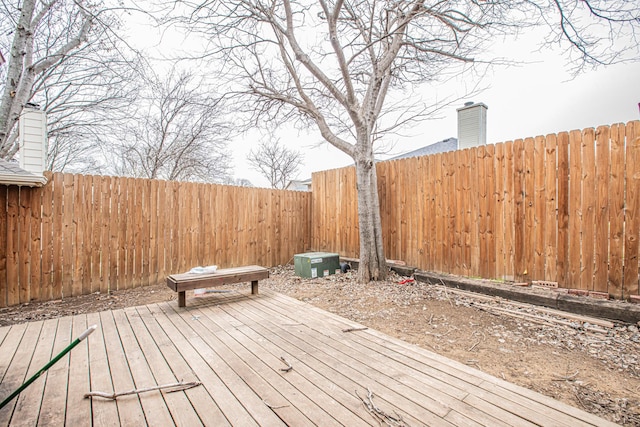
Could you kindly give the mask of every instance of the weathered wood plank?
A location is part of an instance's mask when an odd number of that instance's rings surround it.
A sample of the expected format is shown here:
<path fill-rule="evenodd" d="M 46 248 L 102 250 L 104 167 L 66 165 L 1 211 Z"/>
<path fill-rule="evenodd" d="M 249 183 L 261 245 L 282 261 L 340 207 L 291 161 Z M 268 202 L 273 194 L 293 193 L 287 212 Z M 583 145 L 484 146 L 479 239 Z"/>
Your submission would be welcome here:
<path fill-rule="evenodd" d="M 86 422 L 88 416 L 91 412 L 91 404 L 90 400 L 84 398 L 84 394 L 90 390 L 90 371 L 88 349 L 87 339 L 77 345 L 69 354 L 69 372 L 67 388 L 65 425 L 81 425 Z M 87 329 L 86 315 L 75 315 L 72 320 L 72 336 L 74 340 Z"/>
<path fill-rule="evenodd" d="M 6 269 L 7 291 L 6 297 L 7 305 L 15 305 L 20 303 L 19 272 L 19 258 L 18 258 L 20 243 L 19 220 L 19 202 L 20 192 L 19 187 L 10 185 L 7 189 L 7 218 L 6 261 Z"/>
<path fill-rule="evenodd" d="M 581 252 L 582 260 L 580 281 L 583 288 L 590 290 L 594 290 L 594 279 L 593 275 L 595 262 L 594 258 L 595 232 L 595 202 L 597 193 L 596 182 L 595 137 L 595 132 L 593 128 L 588 128 L 583 131 L 582 144 L 582 173 L 581 177 L 582 187 L 582 205 L 580 209 L 582 215 L 581 232 L 582 236 L 581 243 Z"/>
<path fill-rule="evenodd" d="M 39 414 L 46 381 L 46 375 L 41 375 L 38 379 L 33 382 L 29 387 L 22 391 L 16 399 L 16 405 L 12 417 L 11 426 L 19 426 L 34 425 L 37 419 Z M 29 378 L 35 374 L 53 358 L 52 354 L 58 321 L 55 319 L 45 321 L 40 331 L 26 377 L 24 378 Z"/>
<path fill-rule="evenodd" d="M 430 370 L 437 367 L 439 371 L 449 376 L 446 383 L 461 386 L 472 394 L 480 393 L 499 408 L 506 397 L 508 400 L 513 392 L 513 400 L 521 402 L 524 407 L 528 405 L 527 401 L 532 402 L 539 410 L 539 416 L 531 421 L 536 424 L 545 417 L 550 421 L 542 425 L 574 424 L 579 425 L 615 425 L 596 416 L 535 392 L 499 379 L 483 372 L 397 339 L 388 336 L 371 328 L 362 333 L 349 336 L 349 340 L 361 343 L 377 343 L 376 346 L 366 345 L 370 354 L 388 354 L 391 359 L 396 359 L 404 365 L 417 369 L 425 369 Z M 305 315 L 305 319 L 313 313 L 320 313 L 322 317 L 321 329 L 323 335 L 330 336 L 340 335 L 341 328 L 347 325 L 353 326 L 353 322 L 291 298 L 271 291 L 264 292 L 280 302 L 273 307 L 281 307 L 287 304 L 287 311 L 292 318 L 300 318 L 296 311 L 296 305 Z M 335 333 L 327 326 L 332 323 L 336 324 Z M 495 390 L 486 395 L 489 385 Z M 520 418 L 525 425 L 524 419 Z"/>
<path fill-rule="evenodd" d="M 593 280 L 594 280 L 594 290 L 600 292 L 608 292 L 609 254 L 609 230 L 610 226 L 609 221 L 609 184 L 611 162 L 610 149 L 610 134 L 608 126 L 600 126 L 596 131 L 596 177 L 595 183 L 597 191 L 596 193 L 595 216 L 595 254 Z"/>
<path fill-rule="evenodd" d="M 121 392 L 131 390 L 136 388 L 132 376 L 125 352 L 123 348 L 112 312 L 101 312 L 100 317 L 109 365 L 112 383 L 114 392 Z M 140 402 L 140 398 L 137 394 L 126 398 L 116 400 L 120 425 L 124 426 L 131 425 L 144 425 L 145 421 L 145 417 Z"/>
<path fill-rule="evenodd" d="M 145 360 L 139 372 L 135 371 L 134 377 L 140 375 L 140 380 L 151 385 L 152 381 L 159 385 L 175 383 L 188 380 L 176 377 L 167 362 L 167 357 L 163 354 L 160 344 L 155 342 L 148 329 L 142 316 L 136 308 L 129 308 L 124 310 L 133 335 L 142 354 L 138 355 L 140 360 Z M 170 412 L 171 419 L 166 420 L 179 426 L 192 426 L 203 425 L 185 392 L 163 393 L 161 405 L 166 405 L 166 409 Z M 154 423 L 160 423 L 160 419 L 153 414 L 152 418 Z M 160 412 L 164 415 L 164 407 Z M 137 378 L 136 383 L 142 384 Z M 128 352 L 129 359 L 132 356 Z M 147 317 L 147 321 L 152 320 Z M 165 345 L 170 344 L 165 341 Z"/>
<path fill-rule="evenodd" d="M 525 217 L 526 213 L 525 204 L 526 201 L 525 196 L 525 178 L 524 141 L 518 138 L 513 145 L 513 177 L 514 183 L 513 198 L 515 204 L 513 220 L 514 224 L 514 268 L 515 280 L 520 281 L 524 281 L 527 275 L 525 257 Z"/>
<path fill-rule="evenodd" d="M 46 376 L 46 381 L 41 404 L 39 416 L 37 420 L 39 426 L 60 425 L 64 425 L 67 408 L 66 404 L 70 355 L 67 354 L 47 371 Z M 63 317 L 58 320 L 52 354 L 58 354 L 72 342 L 72 331 L 73 317 Z"/>
<path fill-rule="evenodd" d="M 534 192 L 532 196 L 534 203 L 533 255 L 533 266 L 531 278 L 534 280 L 544 280 L 545 274 L 545 241 L 546 193 L 545 178 L 546 174 L 545 167 L 545 138 L 541 136 L 537 136 L 534 140 L 534 165 L 533 169 L 534 181 Z"/>
<path fill-rule="evenodd" d="M 172 374 L 178 379 L 185 381 L 196 381 L 201 379 L 181 354 L 177 346 L 185 339 L 176 329 L 172 328 L 165 329 L 160 325 L 165 322 L 159 319 L 165 315 L 156 305 L 147 307 L 138 307 L 137 311 L 140 316 L 154 343 L 161 352 Z M 230 425 L 215 401 L 203 385 L 184 391 L 184 395 L 188 399 L 200 421 L 206 426 L 217 426 Z M 182 419 L 191 419 L 194 415 L 186 414 L 182 414 L 175 418 L 176 424 L 180 424 Z M 178 398 L 167 398 L 171 411 L 173 399 Z M 170 378 L 169 372 L 165 374 Z"/>
<path fill-rule="evenodd" d="M 164 304 L 159 304 L 158 307 L 165 315 L 156 317 L 161 326 L 171 337 L 179 352 L 203 384 L 203 386 L 213 398 L 229 423 L 233 425 L 243 425 L 250 426 L 258 424 L 230 390 L 222 378 L 219 369 L 223 371 L 222 374 L 228 375 L 229 378 L 224 377 L 233 384 L 238 384 L 238 379 L 234 377 L 225 366 L 217 366 L 214 362 L 214 351 L 188 327 L 184 323 L 178 314 L 168 315 L 173 312 L 173 308 Z"/>
<path fill-rule="evenodd" d="M 26 379 L 30 363 L 33 357 L 40 332 L 43 326 L 43 321 L 38 322 L 32 322 L 28 324 L 23 334 L 16 334 L 15 338 L 19 339 L 19 345 L 15 347 L 15 352 L 9 353 L 9 362 L 0 383 L 0 396 L 8 396 L 14 391 L 19 388 Z M 13 412 L 17 402 L 16 397 L 0 410 L 0 425 L 8 425 L 12 417 Z"/>
<path fill-rule="evenodd" d="M 624 261 L 624 296 L 635 295 L 639 295 L 640 291 L 639 285 L 640 237 L 640 122 L 629 122 L 626 127 L 626 175 L 625 179 L 626 191 L 625 232 Z"/>
<path fill-rule="evenodd" d="M 624 226 L 625 200 L 624 190 L 625 180 L 625 149 L 624 145 L 625 137 L 624 133 L 625 129 L 623 125 L 617 124 L 611 127 L 610 132 L 610 141 L 611 147 L 610 151 L 611 163 L 608 192 L 609 198 L 609 233 L 608 238 L 609 242 L 609 268 L 608 285 L 607 287 L 609 294 L 616 298 L 622 298 L 623 294 L 623 268 Z"/>
<path fill-rule="evenodd" d="M 580 227 L 582 222 L 582 213 L 580 209 L 582 205 L 581 182 L 582 144 L 582 136 L 580 131 L 571 131 L 569 135 L 569 158 L 570 162 L 569 181 L 569 211 L 568 231 L 569 235 L 568 258 L 568 263 L 569 267 L 566 287 L 573 288 L 582 288 L 580 271 L 582 266 L 581 261 L 582 260 L 580 251 L 581 243 Z"/>
<path fill-rule="evenodd" d="M 505 144 L 500 143 L 495 145 L 495 176 L 492 202 L 494 210 L 492 231 L 495 242 L 495 250 L 496 264 L 495 277 L 499 279 L 506 279 L 506 274 L 505 229 L 506 228 L 505 217 Z"/>
<path fill-rule="evenodd" d="M 440 415 L 424 410 L 397 391 L 398 385 L 381 382 L 379 373 L 374 370 L 362 367 L 357 371 L 358 360 L 315 341 L 319 334 L 297 325 L 298 333 L 294 334 L 282 327 L 281 323 L 290 324 L 294 321 L 291 317 L 277 323 L 278 313 L 274 311 L 264 315 L 257 310 L 238 310 L 231 305 L 225 305 L 220 307 L 235 318 L 235 323 L 249 326 L 242 329 L 243 333 L 251 337 L 274 356 L 284 353 L 294 368 L 295 373 L 304 377 L 307 381 L 303 383 L 296 382 L 296 387 L 308 396 L 314 396 L 314 401 L 324 408 L 330 408 L 329 415 L 342 425 L 358 425 L 363 424 L 368 418 L 368 414 L 362 412 L 362 404 L 354 393 L 355 389 L 366 392 L 366 383 L 375 391 L 378 405 L 401 413 L 409 423 L 417 416 L 432 425 L 447 425 L 441 418 L 448 411 L 439 403 Z M 415 412 L 408 413 L 407 407 L 412 408 Z M 332 390 L 331 395 L 325 394 L 328 389 Z M 290 381 L 299 380 L 291 375 Z M 304 334 L 305 338 L 301 340 L 300 333 Z M 360 417 L 356 418 L 356 413 L 360 413 Z M 406 388 L 404 392 L 411 393 Z"/>
<path fill-rule="evenodd" d="M 505 147 L 504 200 L 504 218 L 505 224 L 504 233 L 505 271 L 504 280 L 515 280 L 515 259 L 514 224 L 514 210 L 515 206 L 514 199 L 514 165 L 513 142 L 510 141 L 505 143 Z"/>
<path fill-rule="evenodd" d="M 210 310 L 206 309 L 188 313 L 177 313 L 188 320 L 189 316 L 196 312 L 200 321 L 193 326 L 195 331 L 209 343 L 216 352 L 247 384 L 263 401 L 275 407 L 274 411 L 278 417 L 290 425 L 313 425 L 305 415 L 318 414 L 328 420 L 330 416 L 319 408 L 311 399 L 306 399 L 297 389 L 292 387 L 286 380 L 287 376 L 280 373 L 275 368 L 283 365 L 277 357 L 261 352 L 256 355 L 246 350 L 242 344 L 246 345 L 247 337 L 224 320 L 225 316 L 217 315 L 210 317 Z M 282 394 L 287 391 L 291 392 L 297 399 L 290 401 Z"/>
<path fill-rule="evenodd" d="M 557 208 L 558 212 L 557 217 L 558 224 L 557 241 L 557 281 L 561 287 L 569 287 L 569 279 L 568 275 L 569 265 L 568 251 L 569 245 L 569 134 L 565 132 L 558 134 L 557 141 L 558 160 L 557 181 Z"/>
<path fill-rule="evenodd" d="M 78 296 L 83 294 L 83 282 L 82 282 L 84 271 L 84 256 L 83 247 L 85 243 L 84 238 L 84 227 L 83 227 L 85 216 L 84 209 L 84 176 L 80 175 L 73 175 L 72 186 L 73 184 L 73 191 L 72 206 L 69 207 L 72 212 L 72 222 L 71 226 L 72 236 L 72 247 L 71 258 L 72 262 L 71 271 L 71 295 Z"/>
<path fill-rule="evenodd" d="M 110 371 L 103 331 L 103 327 L 99 313 L 91 313 L 87 315 L 87 325 L 99 325 L 96 329 L 89 337 L 88 344 L 90 375 L 90 391 L 100 391 L 110 393 L 114 391 Z M 91 421 L 93 426 L 111 426 L 118 425 L 118 413 L 116 403 L 110 400 L 96 398 L 91 400 Z"/>
<path fill-rule="evenodd" d="M 144 355 L 131 328 L 128 317 L 123 310 L 113 311 L 113 316 L 124 354 L 135 388 L 146 388 L 161 385 L 157 383 Z M 168 410 L 163 395 L 160 391 L 139 394 L 139 400 L 146 420 L 152 420 L 153 423 L 159 425 L 169 425 L 173 424 L 172 416 Z"/>
<path fill-rule="evenodd" d="M 557 188 L 557 139 L 555 134 L 548 134 L 545 139 L 544 155 L 545 173 L 544 183 L 545 189 L 545 202 L 544 233 L 545 245 L 544 249 L 545 265 L 545 280 L 552 281 L 557 281 L 557 264 L 558 244 L 557 240 L 558 228 L 557 212 L 558 208 L 557 199 L 558 195 Z"/>

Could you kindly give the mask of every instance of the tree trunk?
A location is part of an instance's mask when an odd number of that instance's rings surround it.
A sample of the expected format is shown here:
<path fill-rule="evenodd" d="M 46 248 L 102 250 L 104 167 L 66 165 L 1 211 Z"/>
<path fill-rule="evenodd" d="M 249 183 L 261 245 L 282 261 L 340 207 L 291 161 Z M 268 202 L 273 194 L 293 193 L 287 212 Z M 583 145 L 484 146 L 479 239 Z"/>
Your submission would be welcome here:
<path fill-rule="evenodd" d="M 359 232 L 360 242 L 360 261 L 358 271 L 358 282 L 365 283 L 371 281 L 384 280 L 387 275 L 387 270 L 383 244 L 379 199 L 378 195 L 376 170 L 371 147 L 364 153 L 356 153 L 356 177 L 358 200 Z"/>

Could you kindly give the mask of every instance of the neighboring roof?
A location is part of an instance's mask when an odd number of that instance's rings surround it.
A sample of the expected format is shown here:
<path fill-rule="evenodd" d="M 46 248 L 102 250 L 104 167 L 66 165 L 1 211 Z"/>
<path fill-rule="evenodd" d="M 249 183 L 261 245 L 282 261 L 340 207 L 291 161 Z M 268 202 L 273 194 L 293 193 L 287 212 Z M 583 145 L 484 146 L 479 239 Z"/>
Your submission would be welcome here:
<path fill-rule="evenodd" d="M 29 187 L 38 186 L 42 186 L 48 181 L 44 176 L 35 174 L 27 171 L 19 167 L 17 163 L 0 159 L 0 184 L 8 185 L 31 186 Z"/>
<path fill-rule="evenodd" d="M 286 190 L 299 191 L 307 191 L 310 189 L 312 182 L 312 178 L 307 178 L 309 179 L 301 180 L 293 180 L 289 181 L 289 182 L 285 188 Z"/>
<path fill-rule="evenodd" d="M 458 142 L 457 138 L 452 137 L 420 148 L 388 159 L 389 160 L 393 160 L 414 157 L 436 154 L 450 151 L 454 151 L 458 149 Z"/>

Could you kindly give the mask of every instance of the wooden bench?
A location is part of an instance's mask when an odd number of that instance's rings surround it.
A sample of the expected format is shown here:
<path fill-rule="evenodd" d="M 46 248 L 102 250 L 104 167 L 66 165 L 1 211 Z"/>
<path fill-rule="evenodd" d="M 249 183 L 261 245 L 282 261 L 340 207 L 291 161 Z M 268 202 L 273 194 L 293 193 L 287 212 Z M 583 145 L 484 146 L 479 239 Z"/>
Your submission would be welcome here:
<path fill-rule="evenodd" d="M 224 269 L 220 269 L 213 273 L 197 274 L 199 273 L 187 273 L 171 275 L 167 277 L 167 286 L 178 293 L 178 303 L 179 307 L 186 307 L 186 297 L 185 292 L 189 290 L 219 286 L 236 283 L 251 282 L 251 294 L 258 294 L 258 280 L 269 278 L 269 270 L 264 267 L 254 265 L 248 266 Z"/>

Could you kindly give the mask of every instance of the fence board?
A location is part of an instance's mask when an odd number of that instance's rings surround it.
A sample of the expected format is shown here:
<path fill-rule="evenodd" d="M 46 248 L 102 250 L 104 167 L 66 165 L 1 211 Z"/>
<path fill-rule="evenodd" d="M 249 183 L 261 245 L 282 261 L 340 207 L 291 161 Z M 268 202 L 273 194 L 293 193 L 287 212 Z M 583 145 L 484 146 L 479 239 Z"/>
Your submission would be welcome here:
<path fill-rule="evenodd" d="M 582 207 L 581 182 L 581 167 L 582 157 L 581 152 L 582 136 L 580 131 L 570 131 L 569 138 L 570 149 L 569 156 L 570 161 L 569 182 L 569 247 L 568 256 L 569 261 L 568 284 L 570 288 L 582 288 L 580 270 L 581 272 L 581 253 L 580 255 L 581 242 L 580 227 L 582 218 L 581 205 Z"/>
<path fill-rule="evenodd" d="M 41 296 L 41 300 L 44 301 L 55 299 L 53 293 L 53 269 L 54 265 L 53 254 L 53 241 L 56 240 L 53 236 L 54 231 L 53 224 L 54 195 L 53 174 L 50 172 L 45 172 L 45 176 L 52 183 L 42 188 L 42 233 L 41 237 L 42 251 L 42 273 Z M 0 242 L 4 241 L 0 234 Z M 2 203 L 0 197 L 0 206 L 4 206 Z M 0 220 L 3 214 L 0 213 Z M 0 290 L 2 286 L 0 283 Z"/>
<path fill-rule="evenodd" d="M 436 200 L 437 196 L 436 191 L 437 185 L 436 181 L 437 175 L 437 156 L 428 156 L 428 193 L 429 197 L 427 218 L 429 218 L 429 226 L 428 224 L 430 239 L 429 237 L 427 269 L 436 270 L 437 256 L 437 240 L 432 237 L 437 235 L 437 209 Z"/>
<path fill-rule="evenodd" d="M 533 246 L 533 264 L 532 279 L 537 280 L 544 280 L 545 274 L 545 215 L 546 211 L 545 180 L 546 175 L 545 154 L 545 138 L 541 136 L 537 136 L 534 140 L 534 160 L 533 174 L 534 182 L 534 223 Z"/>
<path fill-rule="evenodd" d="M 0 185 L 0 244 L 0 270 L 0 308 L 8 305 L 7 297 L 8 299 L 7 264 L 8 250 L 7 246 L 8 240 L 8 227 L 9 223 L 8 218 L 7 201 L 9 186 Z"/>
<path fill-rule="evenodd" d="M 625 126 L 617 124 L 611 127 L 610 132 L 610 155 L 611 161 L 609 185 L 608 191 L 609 197 L 609 265 L 608 290 L 609 294 L 616 298 L 623 298 L 623 253 L 624 243 L 625 199 L 624 189 L 626 172 L 625 169 Z"/>
<path fill-rule="evenodd" d="M 92 176 L 93 198 L 93 202 L 88 205 L 91 215 L 91 224 L 87 229 L 87 239 L 91 241 L 89 248 L 91 261 L 89 278 L 84 279 L 89 281 L 91 288 L 91 292 L 101 291 L 101 284 L 104 280 L 101 274 L 101 259 L 103 258 L 102 233 L 104 227 L 103 223 L 104 219 L 102 215 L 103 210 L 102 203 L 104 202 L 102 194 L 102 188 L 103 178 L 98 176 Z"/>
<path fill-rule="evenodd" d="M 495 242 L 495 278 L 504 279 L 506 274 L 505 267 L 505 257 L 504 234 L 503 230 L 505 229 L 504 194 L 505 185 L 504 181 L 505 167 L 505 145 L 502 143 L 495 145 L 494 166 L 495 174 L 492 203 L 494 206 L 494 214 L 492 228 L 492 232 Z"/>
<path fill-rule="evenodd" d="M 84 219 L 78 224 L 82 231 L 82 248 L 81 257 L 82 266 L 80 279 L 82 288 L 82 294 L 87 294 L 93 292 L 93 282 L 92 271 L 94 263 L 94 259 L 100 255 L 96 251 L 100 249 L 94 246 L 93 235 L 94 228 L 99 228 L 100 221 L 94 217 L 92 205 L 95 201 L 95 198 L 98 197 L 99 187 L 94 188 L 94 176 L 90 175 L 85 175 L 83 184 L 84 188 L 81 208 Z"/>
<path fill-rule="evenodd" d="M 41 238 L 42 240 L 42 232 L 41 228 L 43 223 L 42 212 L 42 194 L 43 192 L 41 188 L 33 188 L 30 192 L 30 196 L 29 201 L 31 214 L 30 221 L 31 236 L 30 245 L 31 262 L 30 263 L 30 300 L 41 301 L 43 292 L 47 291 L 42 289 L 43 284 L 42 269 L 43 252 Z"/>
<path fill-rule="evenodd" d="M 505 221 L 504 238 L 506 273 L 504 278 L 507 280 L 515 280 L 515 242 L 514 231 L 515 201 L 515 189 L 514 185 L 515 173 L 513 142 L 509 141 L 505 143 L 505 165 L 504 180 L 505 184 L 504 195 L 504 213 Z"/>
<path fill-rule="evenodd" d="M 558 281 L 561 286 L 607 291 L 617 299 L 638 294 L 638 263 L 640 231 L 640 171 L 639 121 L 627 124 L 579 131 L 418 158 L 376 164 L 385 249 L 389 258 L 403 259 L 419 268 L 475 276 Z M 313 194 L 307 193 L 134 179 L 54 174 L 43 189 L 0 186 L 0 307 L 38 299 L 49 299 L 154 283 L 170 273 L 181 272 L 194 266 L 215 263 L 222 267 L 254 263 L 274 265 L 289 261 L 294 253 L 310 250 L 329 250 L 356 257 L 359 253 L 355 171 L 353 167 L 313 174 Z"/>
<path fill-rule="evenodd" d="M 480 209 L 479 198 L 475 195 L 479 194 L 479 188 L 478 171 L 479 167 L 477 154 L 474 149 L 469 151 L 470 177 L 471 209 L 470 247 L 470 274 L 474 276 L 479 275 L 480 267 L 480 249 L 479 226 L 479 215 Z"/>
<path fill-rule="evenodd" d="M 62 231 L 63 247 L 61 254 L 63 258 L 62 267 L 62 293 L 63 297 L 69 297 L 73 295 L 72 290 L 73 268 L 73 224 L 74 214 L 73 210 L 74 198 L 74 175 L 63 175 L 63 192 L 62 196 L 63 202 L 63 227 Z"/>
<path fill-rule="evenodd" d="M 71 281 L 72 279 L 71 291 L 73 296 L 83 295 L 82 275 L 84 265 L 83 262 L 83 230 L 82 226 L 84 217 L 83 207 L 84 185 L 83 187 L 84 176 L 80 175 L 74 175 L 73 180 L 73 188 L 74 188 L 71 207 L 73 220 L 72 231 L 72 264 Z"/>
<path fill-rule="evenodd" d="M 640 229 L 640 122 L 633 122 L 626 124 L 626 206 L 625 229 L 624 264 L 624 290 L 623 297 L 639 294 L 639 276 L 638 269 L 639 265 L 638 260 Z"/>
<path fill-rule="evenodd" d="M 462 274 L 469 276 L 471 273 L 471 233 L 472 211 L 470 185 L 471 180 L 470 175 L 470 165 L 469 160 L 470 152 L 469 148 L 461 151 L 461 160 L 462 166 L 461 170 L 462 178 L 462 188 L 464 193 L 462 196 L 462 206 L 461 210 L 463 217 L 462 240 L 463 248 L 462 249 L 463 270 Z"/>
<path fill-rule="evenodd" d="M 558 226 L 557 219 L 557 160 L 556 156 L 557 152 L 557 143 L 555 134 L 546 135 L 544 151 L 545 159 L 545 174 L 544 178 L 545 194 L 544 236 L 545 242 L 544 256 L 545 258 L 545 270 L 544 279 L 550 281 L 555 281 L 557 276 L 557 266 L 556 262 L 557 256 L 557 230 Z"/>
<path fill-rule="evenodd" d="M 608 276 L 609 248 L 608 233 L 609 235 L 609 201 L 608 196 L 609 188 L 610 166 L 611 160 L 610 155 L 609 136 L 609 128 L 605 126 L 599 126 L 596 132 L 596 172 L 595 185 L 596 189 L 595 216 L 595 232 L 594 236 L 595 240 L 594 249 L 595 253 L 593 279 L 593 290 L 600 292 L 608 292 L 607 281 Z"/>
<path fill-rule="evenodd" d="M 557 141 L 558 159 L 557 188 L 558 218 L 558 228 L 557 245 L 558 249 L 557 268 L 557 280 L 560 286 L 566 287 L 569 280 L 569 261 L 568 257 L 569 251 L 569 156 L 569 133 L 563 132 L 558 135 Z"/>
<path fill-rule="evenodd" d="M 16 244 L 18 265 L 19 299 L 20 303 L 25 303 L 30 301 L 30 275 L 31 253 L 31 229 L 29 219 L 31 215 L 30 198 L 30 193 L 35 190 L 28 188 L 21 188 L 19 192 L 18 231 Z"/>
<path fill-rule="evenodd" d="M 126 220 L 124 223 L 126 234 L 127 247 L 126 248 L 126 260 L 125 275 L 123 279 L 123 289 L 128 289 L 134 287 L 135 279 L 135 269 L 134 265 L 135 261 L 135 252 L 137 221 L 138 217 L 135 210 L 135 196 L 135 180 L 132 178 L 126 178 L 126 194 L 125 198 L 126 208 Z"/>
<path fill-rule="evenodd" d="M 486 185 L 486 165 L 485 163 L 486 151 L 485 147 L 481 146 L 476 151 L 477 166 L 478 200 L 478 208 L 477 212 L 479 256 L 478 269 L 476 274 L 482 277 L 488 277 L 487 262 L 487 226 L 488 204 L 488 199 Z"/>
<path fill-rule="evenodd" d="M 524 273 L 525 280 L 536 280 L 533 276 L 534 264 L 534 222 L 535 202 L 534 179 L 534 138 L 526 138 L 524 142 L 524 181 L 525 188 L 524 191 L 524 208 L 525 212 L 524 227 L 524 245 L 523 249 Z"/>
<path fill-rule="evenodd" d="M 464 246 L 464 228 L 465 210 L 464 197 L 465 193 L 464 186 L 464 177 L 465 165 L 463 160 L 464 154 L 462 150 L 459 150 L 454 153 L 455 181 L 455 209 L 454 213 L 455 233 L 455 240 L 456 244 L 455 251 L 455 270 L 454 274 L 465 275 Z M 420 229 L 417 233 L 421 233 Z M 413 181 L 418 181 L 414 179 Z"/>
<path fill-rule="evenodd" d="M 118 264 L 119 260 L 118 245 L 118 234 L 120 231 L 120 185 L 118 178 L 108 177 L 103 178 L 109 178 L 108 191 L 102 193 L 102 205 L 104 210 L 102 217 L 104 223 L 103 227 L 108 229 L 107 233 L 101 232 L 101 239 L 102 249 L 104 256 L 109 258 L 109 262 L 106 267 L 102 261 L 100 264 L 102 269 L 100 279 L 100 292 L 104 293 L 118 288 Z"/>
<path fill-rule="evenodd" d="M 53 212 L 53 239 L 52 264 L 58 268 L 53 268 L 52 276 L 52 299 L 59 299 L 63 297 L 63 275 L 62 260 L 64 228 L 63 222 L 64 208 L 63 202 L 64 192 L 64 176 L 60 173 L 53 173 L 53 197 L 54 201 Z"/>
<path fill-rule="evenodd" d="M 127 204 L 127 178 L 116 178 L 118 191 L 117 209 L 118 211 L 117 231 L 118 235 L 118 256 L 116 288 L 118 290 L 126 288 L 126 271 L 127 253 L 126 226 L 128 217 Z"/>
<path fill-rule="evenodd" d="M 526 190 L 525 181 L 525 165 L 524 140 L 518 139 L 513 143 L 514 161 L 514 199 L 515 203 L 514 218 L 514 272 L 516 281 L 523 281 L 527 274 L 525 262 L 525 252 L 524 248 L 525 242 L 525 217 L 526 213 L 525 206 L 525 194 Z"/>
<path fill-rule="evenodd" d="M 19 237 L 19 187 L 13 186 L 8 188 L 7 203 L 7 242 L 6 246 L 7 254 L 6 268 L 7 274 L 7 306 L 15 305 L 20 303 L 19 288 L 19 275 L 18 255 L 20 238 Z"/>
<path fill-rule="evenodd" d="M 595 203 L 597 191 L 595 184 L 596 167 L 595 154 L 595 132 L 593 128 L 588 128 L 583 131 L 582 144 L 582 174 L 581 178 L 582 186 L 582 205 L 580 209 L 582 213 L 581 230 L 581 254 L 582 258 L 581 273 L 581 283 L 583 288 L 593 290 L 594 252 L 595 208 Z"/>
<path fill-rule="evenodd" d="M 454 271 L 455 267 L 455 228 L 454 224 L 456 212 L 455 211 L 455 179 L 454 156 L 454 152 L 448 152 L 443 155 L 443 170 L 445 174 L 445 184 L 444 189 L 446 197 L 445 202 L 446 206 L 444 211 L 445 217 L 445 233 L 443 243 L 443 249 L 444 271 Z M 401 210 L 399 216 L 403 216 Z"/>
<path fill-rule="evenodd" d="M 496 278 L 496 250 L 494 234 L 496 211 L 497 206 L 495 202 L 495 168 L 494 164 L 495 152 L 495 145 L 488 145 L 486 148 L 485 162 L 484 162 L 486 182 L 485 187 L 487 206 L 485 221 L 486 227 L 486 255 L 487 259 L 486 266 L 486 277 L 491 278 Z"/>

